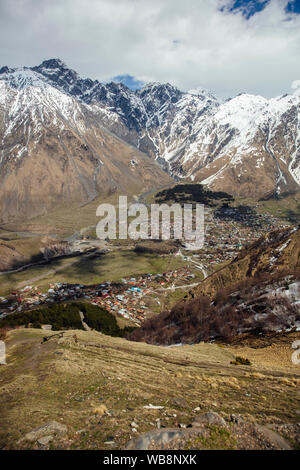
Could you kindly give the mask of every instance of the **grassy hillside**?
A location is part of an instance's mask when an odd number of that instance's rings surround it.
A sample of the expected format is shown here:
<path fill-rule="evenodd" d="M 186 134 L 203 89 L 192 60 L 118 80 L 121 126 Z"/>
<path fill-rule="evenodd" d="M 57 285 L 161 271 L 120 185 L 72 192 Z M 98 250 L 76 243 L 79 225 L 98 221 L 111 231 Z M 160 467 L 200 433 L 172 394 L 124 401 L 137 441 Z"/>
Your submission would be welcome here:
<path fill-rule="evenodd" d="M 173 348 L 157 347 L 106 336 L 96 332 L 72 331 L 64 333 L 63 338 L 55 337 L 41 345 L 45 330 L 12 330 L 7 337 L 7 366 L 0 366 L 1 402 L 0 431 L 0 449 L 37 448 L 39 444 L 23 439 L 26 433 L 53 420 L 67 426 L 67 432 L 62 436 L 54 436 L 49 448 L 62 449 L 122 449 L 130 439 L 144 432 L 156 429 L 157 419 L 168 428 L 178 427 L 178 422 L 186 426 L 202 412 L 213 410 L 230 421 L 230 414 L 241 414 L 250 422 L 256 420 L 261 424 L 275 423 L 281 426 L 285 423 L 293 424 L 299 420 L 298 388 L 300 381 L 299 367 L 293 365 L 290 359 L 292 335 L 286 343 L 274 344 L 258 351 L 240 347 L 220 347 L 215 344 L 203 344 Z M 236 355 L 246 355 L 252 362 L 252 366 L 236 366 L 231 364 Z M 222 448 L 235 447 L 235 442 L 222 443 Z M 157 410 L 145 409 L 150 404 L 164 407 Z M 136 435 L 131 425 L 134 421 L 138 426 Z M 210 446 L 217 447 L 218 443 L 212 439 Z M 233 427 L 228 423 L 229 437 Z"/>

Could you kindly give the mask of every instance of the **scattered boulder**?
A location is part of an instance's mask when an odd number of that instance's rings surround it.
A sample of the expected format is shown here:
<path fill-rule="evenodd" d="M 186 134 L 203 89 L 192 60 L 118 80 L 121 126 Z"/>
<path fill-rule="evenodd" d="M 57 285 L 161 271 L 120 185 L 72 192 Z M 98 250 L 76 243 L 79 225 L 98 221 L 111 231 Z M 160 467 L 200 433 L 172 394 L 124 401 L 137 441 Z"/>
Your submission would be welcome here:
<path fill-rule="evenodd" d="M 126 450 L 148 450 L 151 445 L 155 444 L 158 448 L 162 448 L 168 443 L 172 441 L 176 438 L 182 436 L 182 431 L 172 429 L 168 430 L 162 430 L 152 431 L 144 434 L 130 441 L 129 442 L 126 447 Z"/>
<path fill-rule="evenodd" d="M 269 441 L 275 448 L 278 448 L 282 450 L 292 450 L 292 448 L 290 445 L 284 438 L 274 431 L 265 426 L 257 425 L 256 424 L 256 428 L 259 433 L 263 435 L 263 437 Z"/>
<path fill-rule="evenodd" d="M 208 413 L 204 413 L 194 419 L 193 423 L 193 427 L 197 427 L 198 425 L 207 424 L 214 426 L 224 427 L 228 427 L 224 419 L 218 414 L 214 412 L 206 412 Z"/>
<path fill-rule="evenodd" d="M 213 412 L 204 413 L 195 420 L 191 429 L 189 425 L 178 424 L 179 428 L 175 429 L 170 428 L 150 431 L 131 439 L 127 444 L 125 450 L 180 450 L 197 449 L 201 450 L 218 449 L 256 450 L 260 449 L 269 450 L 290 450 L 292 447 L 289 442 L 280 435 L 283 431 L 286 435 L 287 426 L 291 431 L 289 436 L 296 446 L 298 442 L 297 437 L 299 433 L 299 425 L 284 425 L 278 426 L 273 430 L 274 424 L 270 430 L 270 425 L 262 426 L 253 421 L 249 422 L 246 417 L 239 415 L 230 415 L 232 425 L 229 427 L 221 416 Z"/>
<path fill-rule="evenodd" d="M 50 436 L 46 436 L 41 438 L 37 440 L 37 443 L 42 447 L 48 447 L 50 443 L 53 439 L 53 436 L 49 435 Z"/>
<path fill-rule="evenodd" d="M 55 421 L 52 421 L 40 427 L 35 429 L 28 433 L 24 436 L 24 439 L 31 442 L 35 442 L 39 440 L 44 437 L 52 437 L 52 435 L 63 435 L 67 433 L 67 426 L 63 424 L 59 423 Z"/>

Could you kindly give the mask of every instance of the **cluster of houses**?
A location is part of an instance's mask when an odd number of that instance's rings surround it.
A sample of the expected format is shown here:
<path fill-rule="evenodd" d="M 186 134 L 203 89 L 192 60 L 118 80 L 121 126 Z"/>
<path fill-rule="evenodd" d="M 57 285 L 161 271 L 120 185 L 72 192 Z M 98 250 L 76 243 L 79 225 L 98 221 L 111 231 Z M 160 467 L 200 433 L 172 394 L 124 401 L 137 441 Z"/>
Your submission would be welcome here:
<path fill-rule="evenodd" d="M 229 217 L 218 217 L 211 211 L 207 211 L 205 215 L 205 243 L 200 255 L 200 259 L 207 266 L 224 262 L 233 259 L 243 247 L 252 243 L 268 232 L 287 227 L 291 225 L 270 215 L 258 215 L 255 219 L 252 215 L 245 212 L 242 217 L 235 217 L 235 212 L 231 213 Z"/>
<path fill-rule="evenodd" d="M 43 293 L 37 287 L 27 286 L 19 291 L 13 292 L 7 297 L 0 297 L 0 318 L 10 314 L 21 312 L 43 305 L 68 301 L 84 300 L 93 304 L 104 308 L 109 311 L 126 319 L 132 320 L 134 323 L 139 324 L 145 319 L 149 310 L 143 299 L 146 295 L 155 296 L 157 290 L 174 286 L 185 283 L 188 284 L 194 275 L 188 267 L 160 274 L 145 274 L 140 276 L 123 279 L 118 283 L 106 282 L 91 286 L 87 286 L 79 284 L 74 284 L 60 283 L 50 284 L 47 292 Z"/>

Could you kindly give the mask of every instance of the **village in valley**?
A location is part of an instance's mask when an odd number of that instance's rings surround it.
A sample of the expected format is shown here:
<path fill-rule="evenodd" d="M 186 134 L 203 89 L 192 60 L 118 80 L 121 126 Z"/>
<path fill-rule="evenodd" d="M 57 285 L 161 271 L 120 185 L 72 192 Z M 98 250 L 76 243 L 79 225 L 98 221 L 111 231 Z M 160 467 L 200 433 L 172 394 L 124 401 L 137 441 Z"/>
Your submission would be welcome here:
<path fill-rule="evenodd" d="M 40 305 L 47 305 L 55 303 L 61 303 L 81 299 L 101 307 L 110 312 L 132 321 L 138 325 L 146 318 L 149 310 L 142 299 L 148 295 L 155 297 L 157 291 L 175 287 L 179 284 L 191 282 L 195 276 L 188 268 L 169 272 L 162 274 L 146 274 L 141 276 L 124 279 L 117 283 L 113 283 L 109 281 L 102 283 L 98 285 L 88 286 L 77 284 L 56 283 L 50 285 L 46 294 L 39 291 L 37 287 L 27 286 L 17 292 L 12 292 L 10 298 L 0 297 L 1 313 L 0 318 L 13 313 L 24 312 Z"/>
<path fill-rule="evenodd" d="M 254 214 L 249 211 L 242 212 L 234 208 L 221 208 L 214 212 L 210 209 L 206 210 L 205 217 L 205 244 L 200 256 L 203 263 L 214 268 L 218 264 L 234 259 L 242 248 L 254 242 L 266 233 L 271 231 L 286 228 L 292 224 L 283 221 L 269 214 Z"/>
<path fill-rule="evenodd" d="M 215 210 L 205 207 L 205 241 L 202 249 L 195 251 L 188 250 L 183 241 L 176 249 L 173 256 L 182 258 L 182 267 L 161 273 L 145 273 L 141 275 L 121 278 L 117 282 L 109 280 L 88 286 L 84 282 L 80 283 L 53 282 L 49 284 L 47 289 L 42 289 L 37 285 L 28 285 L 12 292 L 8 295 L 0 297 L 0 319 L 11 314 L 24 312 L 42 306 L 67 302 L 79 299 L 97 305 L 137 326 L 152 315 L 161 311 L 161 298 L 165 295 L 180 289 L 182 296 L 191 288 L 197 285 L 203 279 L 235 258 L 243 247 L 253 242 L 274 228 L 283 228 L 290 225 L 270 215 L 258 215 L 248 210 L 240 211 L 235 208 L 225 207 Z M 79 239 L 73 240 L 69 250 L 80 254 L 93 253 L 97 256 L 105 256 L 111 250 L 123 250 L 122 246 L 110 245 L 104 250 L 100 250 L 96 240 L 89 236 L 82 235 Z M 165 257 L 164 253 L 156 256 Z"/>

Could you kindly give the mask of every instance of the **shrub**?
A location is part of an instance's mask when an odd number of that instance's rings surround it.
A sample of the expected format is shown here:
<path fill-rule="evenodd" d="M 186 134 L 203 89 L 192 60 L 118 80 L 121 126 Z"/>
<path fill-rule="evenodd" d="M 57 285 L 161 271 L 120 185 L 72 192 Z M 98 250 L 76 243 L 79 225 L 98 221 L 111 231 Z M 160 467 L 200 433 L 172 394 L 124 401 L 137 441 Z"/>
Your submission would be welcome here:
<path fill-rule="evenodd" d="M 238 356 L 237 356 L 234 361 L 231 361 L 230 364 L 237 365 L 252 365 L 251 361 L 249 359 Z"/>

